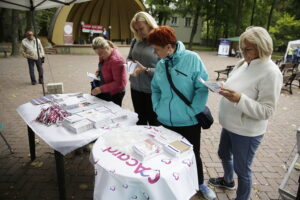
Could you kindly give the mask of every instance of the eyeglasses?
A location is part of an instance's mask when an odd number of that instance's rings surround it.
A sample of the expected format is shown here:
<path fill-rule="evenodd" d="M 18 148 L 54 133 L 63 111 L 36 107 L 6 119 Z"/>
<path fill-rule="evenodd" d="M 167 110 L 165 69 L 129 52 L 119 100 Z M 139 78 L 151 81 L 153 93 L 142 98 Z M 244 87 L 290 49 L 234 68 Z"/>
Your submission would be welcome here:
<path fill-rule="evenodd" d="M 242 48 L 240 49 L 244 52 L 248 52 L 254 50 L 254 48 L 249 48 L 245 47 L 247 48 Z"/>

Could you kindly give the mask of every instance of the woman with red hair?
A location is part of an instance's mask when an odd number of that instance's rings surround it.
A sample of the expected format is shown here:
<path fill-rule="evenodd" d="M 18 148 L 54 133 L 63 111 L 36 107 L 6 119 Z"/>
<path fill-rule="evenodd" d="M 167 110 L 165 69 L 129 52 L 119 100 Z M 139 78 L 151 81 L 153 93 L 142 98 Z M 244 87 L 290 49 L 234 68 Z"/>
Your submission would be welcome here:
<path fill-rule="evenodd" d="M 186 49 L 182 42 L 177 41 L 174 30 L 171 27 L 165 26 L 153 29 L 149 34 L 148 41 L 152 46 L 155 52 L 161 59 L 157 64 L 155 73 L 151 83 L 153 108 L 158 117 L 157 118 L 160 123 L 165 127 L 179 133 L 187 139 L 193 145 L 196 158 L 199 186 L 199 190 L 205 198 L 211 200 L 216 198 L 215 193 L 208 187 L 204 184 L 203 169 L 202 163 L 199 152 L 200 152 L 200 140 L 201 128 L 195 116 L 204 110 L 208 95 L 208 90 L 203 84 L 198 81 L 198 77 L 204 80 L 208 80 L 208 75 L 205 67 L 198 54 L 195 53 Z M 178 94 L 178 90 L 191 104 L 187 105 Z"/>

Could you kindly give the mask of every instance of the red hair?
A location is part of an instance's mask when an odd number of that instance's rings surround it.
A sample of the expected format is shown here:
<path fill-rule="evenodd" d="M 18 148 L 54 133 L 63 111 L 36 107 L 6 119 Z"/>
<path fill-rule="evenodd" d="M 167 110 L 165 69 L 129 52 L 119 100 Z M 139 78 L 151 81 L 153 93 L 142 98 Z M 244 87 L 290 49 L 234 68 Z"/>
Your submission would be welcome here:
<path fill-rule="evenodd" d="M 148 39 L 148 43 L 151 44 L 163 47 L 169 44 L 173 45 L 172 46 L 176 45 L 177 40 L 176 37 L 174 29 L 168 26 L 160 26 L 160 27 L 152 29 L 152 30 L 149 34 Z"/>

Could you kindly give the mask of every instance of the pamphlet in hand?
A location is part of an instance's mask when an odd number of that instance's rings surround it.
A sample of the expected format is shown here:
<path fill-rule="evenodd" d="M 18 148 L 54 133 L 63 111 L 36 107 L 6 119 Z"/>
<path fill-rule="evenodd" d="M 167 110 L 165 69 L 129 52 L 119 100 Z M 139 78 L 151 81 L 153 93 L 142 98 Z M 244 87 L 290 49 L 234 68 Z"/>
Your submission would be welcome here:
<path fill-rule="evenodd" d="M 126 66 L 127 70 L 128 75 L 129 74 L 133 74 L 137 66 L 137 63 L 136 63 L 132 61 L 128 61 Z"/>
<path fill-rule="evenodd" d="M 90 78 L 100 81 L 100 78 L 95 75 L 95 74 L 88 72 L 87 71 L 87 76 Z"/>
<path fill-rule="evenodd" d="M 221 91 L 222 83 L 218 82 L 216 82 L 204 81 L 201 77 L 197 79 L 199 80 L 199 81 L 207 87 L 213 92 L 218 93 Z"/>

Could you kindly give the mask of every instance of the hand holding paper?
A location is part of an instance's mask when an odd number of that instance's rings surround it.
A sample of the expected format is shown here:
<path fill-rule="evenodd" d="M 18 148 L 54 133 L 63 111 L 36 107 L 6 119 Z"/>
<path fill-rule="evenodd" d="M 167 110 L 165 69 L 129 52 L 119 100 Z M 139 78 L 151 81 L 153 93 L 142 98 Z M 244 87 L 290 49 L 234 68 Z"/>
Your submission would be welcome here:
<path fill-rule="evenodd" d="M 129 75 L 133 74 L 137 66 L 137 63 L 136 63 L 132 61 L 128 61 L 126 66 L 127 68 L 127 72 Z"/>
<path fill-rule="evenodd" d="M 92 79 L 94 79 L 100 81 L 100 78 L 95 75 L 95 74 L 88 72 L 87 71 L 87 76 Z"/>
<path fill-rule="evenodd" d="M 213 92 L 218 93 L 220 93 L 222 87 L 222 83 L 218 82 L 213 82 L 205 81 L 200 77 L 198 80 L 207 87 Z"/>

